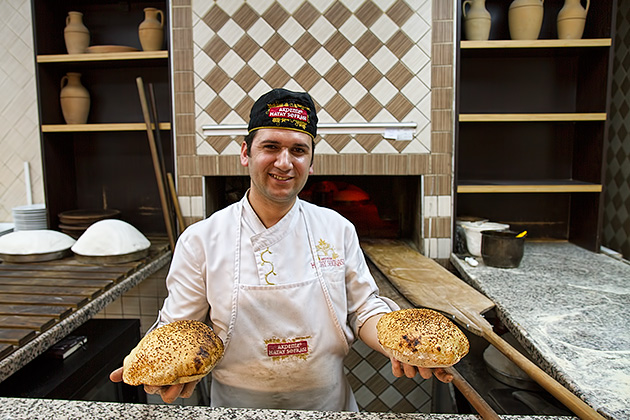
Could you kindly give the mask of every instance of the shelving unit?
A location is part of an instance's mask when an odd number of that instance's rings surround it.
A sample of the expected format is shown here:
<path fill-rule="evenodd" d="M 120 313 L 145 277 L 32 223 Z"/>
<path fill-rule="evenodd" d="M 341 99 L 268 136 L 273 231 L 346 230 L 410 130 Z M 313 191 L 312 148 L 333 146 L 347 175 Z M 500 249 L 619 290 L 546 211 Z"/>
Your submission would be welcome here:
<path fill-rule="evenodd" d="M 606 144 L 614 32 L 615 0 L 605 0 L 591 3 L 583 38 L 576 40 L 557 40 L 556 17 L 565 0 L 545 0 L 544 5 L 544 19 L 539 40 L 510 40 L 508 21 L 509 1 L 487 0 L 486 7 L 493 17 L 489 41 L 469 41 L 462 38 L 462 19 L 460 2 L 456 92 L 456 213 L 458 217 L 474 216 L 510 224 L 514 230 L 527 230 L 529 239 L 567 240 L 594 251 L 600 248 L 605 142 Z"/>
<path fill-rule="evenodd" d="M 66 2 L 53 2 L 46 0 L 32 0 L 40 124 L 46 203 L 50 228 L 57 229 L 59 224 L 58 214 L 65 210 L 113 208 L 121 211 L 121 218 L 130 223 L 146 234 L 164 234 L 165 228 L 147 135 L 136 83 L 136 77 L 142 77 L 145 85 L 153 84 L 158 111 L 161 145 L 164 154 L 165 170 L 172 173 L 174 169 L 174 150 L 171 129 L 171 86 L 169 66 L 168 30 L 169 8 L 167 0 L 155 1 L 123 2 L 111 0 L 74 0 Z M 81 72 L 81 82 L 90 92 L 91 106 L 87 124 L 66 124 L 62 115 L 59 97 L 62 77 L 68 72 Z M 90 32 L 90 46 L 120 45 L 136 49 L 128 52 L 88 52 L 81 54 L 67 54 L 63 34 L 69 10 L 83 12 L 83 22 Z M 138 26 L 144 19 L 145 7 L 154 7 L 163 11 L 165 18 L 165 38 L 164 51 L 142 51 L 138 35 Z"/>

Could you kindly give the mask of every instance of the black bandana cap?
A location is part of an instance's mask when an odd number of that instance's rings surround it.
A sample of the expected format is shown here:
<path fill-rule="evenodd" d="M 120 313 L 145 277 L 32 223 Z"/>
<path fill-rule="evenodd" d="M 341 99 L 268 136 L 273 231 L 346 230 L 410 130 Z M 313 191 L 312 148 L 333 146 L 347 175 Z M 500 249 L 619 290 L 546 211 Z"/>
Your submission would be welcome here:
<path fill-rule="evenodd" d="M 317 133 L 317 125 L 318 119 L 316 114 L 315 105 L 310 95 L 304 92 L 295 92 L 279 88 L 271 91 L 263 95 L 256 101 L 251 110 L 248 128 L 249 133 L 262 128 L 288 129 L 306 133 L 314 139 Z"/>

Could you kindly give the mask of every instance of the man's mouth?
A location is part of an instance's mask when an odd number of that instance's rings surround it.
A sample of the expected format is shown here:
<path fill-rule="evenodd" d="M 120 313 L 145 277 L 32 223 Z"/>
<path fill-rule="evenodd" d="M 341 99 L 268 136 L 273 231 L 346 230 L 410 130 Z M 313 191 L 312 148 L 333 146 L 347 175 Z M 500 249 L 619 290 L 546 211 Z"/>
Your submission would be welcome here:
<path fill-rule="evenodd" d="M 293 177 L 281 176 L 273 174 L 269 174 L 271 177 L 277 180 L 282 181 L 286 181 L 292 178 Z"/>

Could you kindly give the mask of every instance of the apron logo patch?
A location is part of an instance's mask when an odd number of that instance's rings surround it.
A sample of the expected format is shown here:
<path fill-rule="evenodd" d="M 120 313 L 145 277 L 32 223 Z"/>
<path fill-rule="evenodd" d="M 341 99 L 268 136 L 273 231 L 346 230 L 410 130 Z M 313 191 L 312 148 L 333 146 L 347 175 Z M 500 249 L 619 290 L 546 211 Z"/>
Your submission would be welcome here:
<path fill-rule="evenodd" d="M 331 267 L 337 267 L 344 266 L 345 260 L 339 256 L 332 245 L 331 245 L 324 240 L 320 239 L 316 246 L 317 255 L 320 268 Z M 311 266 L 315 269 L 315 264 L 311 262 Z"/>
<path fill-rule="evenodd" d="M 274 358 L 277 357 L 282 357 L 294 355 L 302 355 L 308 353 L 308 342 L 305 340 L 301 340 L 299 341 L 288 342 L 272 343 L 267 343 L 267 355 Z"/>

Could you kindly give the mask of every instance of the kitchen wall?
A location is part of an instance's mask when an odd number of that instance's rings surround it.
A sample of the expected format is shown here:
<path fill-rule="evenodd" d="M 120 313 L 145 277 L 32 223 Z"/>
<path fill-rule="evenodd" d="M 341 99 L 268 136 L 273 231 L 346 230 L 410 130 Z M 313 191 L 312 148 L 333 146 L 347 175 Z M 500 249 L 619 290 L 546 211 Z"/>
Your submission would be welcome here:
<path fill-rule="evenodd" d="M 0 5 L 0 89 L 1 93 L 0 98 L 0 222 L 12 222 L 12 207 L 27 204 L 24 161 L 29 163 L 30 182 L 33 203 L 44 203 L 44 196 L 37 109 L 35 72 L 30 2 L 25 0 L 1 0 Z"/>
<path fill-rule="evenodd" d="M 26 0 L 2 0 L 0 4 L 0 77 L 3 92 L 0 96 L 0 222 L 12 222 L 11 208 L 27 203 L 27 196 L 24 181 L 24 162 L 29 162 L 32 194 L 34 203 L 44 202 L 38 123 L 30 2 Z M 224 162 L 220 157 L 235 146 L 224 139 L 225 147 L 214 141 L 216 149 L 200 135 L 199 125 L 211 121 L 203 116 L 198 123 L 196 117 L 204 114 L 204 103 L 209 105 L 218 95 L 204 79 L 202 68 L 210 63 L 203 40 L 215 32 L 200 18 L 199 4 L 227 6 L 232 12 L 244 2 L 200 2 L 195 6 L 188 0 L 174 0 L 172 4 L 176 24 L 173 41 L 176 91 L 175 98 L 178 117 L 176 124 L 178 139 L 178 188 L 189 220 L 200 218 L 203 212 L 201 174 L 210 171 L 204 167 L 210 162 L 207 155 L 216 156 L 213 167 Z M 447 114 L 450 106 L 448 76 L 449 62 L 448 45 L 453 36 L 448 23 L 454 12 L 451 1 L 434 0 L 433 15 L 429 18 L 426 13 L 428 2 L 414 1 L 407 3 L 425 23 L 432 22 L 432 50 L 426 48 L 426 39 L 421 44 L 431 59 L 433 78 L 426 78 L 426 70 L 414 78 L 432 84 L 432 110 L 426 115 L 426 102 L 413 107 L 435 124 L 445 122 L 428 137 L 425 130 L 417 137 L 415 145 L 427 152 L 418 157 L 429 170 L 432 179 L 424 185 L 426 189 L 434 188 L 425 195 L 424 214 L 435 223 L 435 230 L 446 236 L 431 236 L 436 251 L 450 234 L 446 234 L 450 202 L 450 149 L 452 141 Z M 618 2 L 616 53 L 612 94 L 610 142 L 607 158 L 605 214 L 603 224 L 604 245 L 623 254 L 626 259 L 630 259 L 630 188 L 628 180 L 630 176 L 630 88 L 627 83 L 629 50 L 630 6 L 629 2 Z M 349 144 L 354 147 L 356 143 L 342 139 L 334 142 L 335 154 L 343 158 L 343 148 Z M 372 153 L 379 143 L 367 140 L 360 147 Z M 379 8 L 396 3 L 389 0 L 372 3 Z M 362 2 L 355 1 L 349 10 L 357 11 Z M 399 148 L 403 143 L 389 146 Z M 325 1 L 317 4 L 333 3 Z"/>
<path fill-rule="evenodd" d="M 630 260 L 630 128 L 630 1 L 618 1 L 618 12 L 616 22 L 615 57 L 613 66 L 612 99 L 610 112 L 609 145 L 606 158 L 607 162 L 605 193 L 605 208 L 603 226 L 603 245 L 622 254 L 624 258 Z"/>
<path fill-rule="evenodd" d="M 238 160 L 242 136 L 205 137 L 202 132 L 202 125 L 247 124 L 249 110 L 256 99 L 271 88 L 278 87 L 308 91 L 315 99 L 321 123 L 417 122 L 416 134 L 409 140 L 387 140 L 380 134 L 323 135 L 316 138 L 315 175 L 415 175 L 424 177 L 424 189 L 418 223 L 422 227 L 413 239 L 432 258 L 448 258 L 450 253 L 453 121 L 453 2 L 438 0 L 324 0 L 299 2 L 256 0 L 221 1 L 180 0 L 173 3 L 173 38 L 178 188 L 185 217 L 191 222 L 205 217 L 203 206 L 203 176 L 246 175 Z"/>

